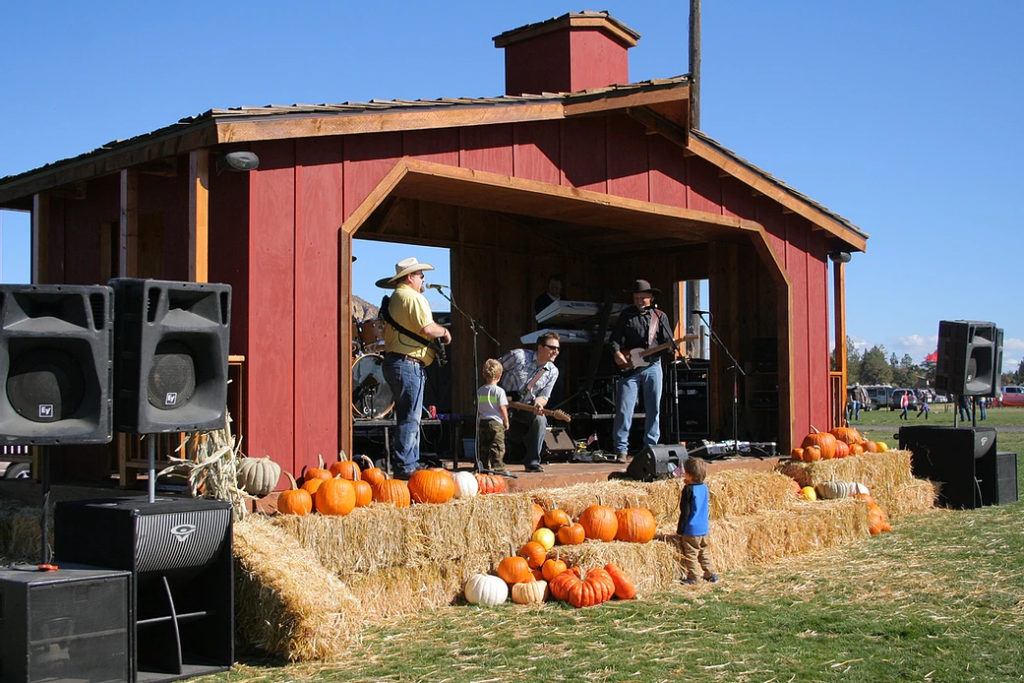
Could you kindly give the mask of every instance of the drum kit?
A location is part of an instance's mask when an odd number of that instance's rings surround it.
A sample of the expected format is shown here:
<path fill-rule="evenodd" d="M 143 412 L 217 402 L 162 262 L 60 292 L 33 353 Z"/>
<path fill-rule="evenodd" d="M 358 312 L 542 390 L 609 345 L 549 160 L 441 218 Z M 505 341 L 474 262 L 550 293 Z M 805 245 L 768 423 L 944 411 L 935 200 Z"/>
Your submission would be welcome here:
<path fill-rule="evenodd" d="M 356 419 L 377 419 L 386 417 L 391 411 L 394 405 L 393 393 L 383 374 L 384 330 L 384 322 L 378 319 L 359 321 L 352 319 L 352 347 L 353 365 L 352 374 L 353 396 L 353 411 Z"/>

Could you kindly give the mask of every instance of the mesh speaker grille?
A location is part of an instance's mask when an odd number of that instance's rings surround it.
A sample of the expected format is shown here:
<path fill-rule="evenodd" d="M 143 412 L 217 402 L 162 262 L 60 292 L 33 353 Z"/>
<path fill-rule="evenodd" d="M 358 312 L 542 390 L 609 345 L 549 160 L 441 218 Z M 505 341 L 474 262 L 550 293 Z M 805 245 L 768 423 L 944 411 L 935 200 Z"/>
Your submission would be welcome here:
<path fill-rule="evenodd" d="M 219 509 L 176 512 L 172 514 L 140 515 L 137 522 L 138 526 L 136 541 L 136 568 L 139 573 L 188 569 L 205 566 L 211 563 L 222 549 L 230 522 L 231 509 Z"/>
<path fill-rule="evenodd" d="M 158 344 L 153 359 L 147 383 L 148 402 L 154 407 L 164 410 L 173 410 L 188 404 L 196 390 L 196 367 L 191 353 L 188 347 L 180 342 L 169 341 Z"/>
<path fill-rule="evenodd" d="M 20 416 L 35 422 L 55 422 L 74 415 L 81 403 L 85 391 L 81 367 L 70 355 L 62 351 L 48 348 L 38 348 L 14 358 L 6 385 L 7 396 L 11 405 Z"/>

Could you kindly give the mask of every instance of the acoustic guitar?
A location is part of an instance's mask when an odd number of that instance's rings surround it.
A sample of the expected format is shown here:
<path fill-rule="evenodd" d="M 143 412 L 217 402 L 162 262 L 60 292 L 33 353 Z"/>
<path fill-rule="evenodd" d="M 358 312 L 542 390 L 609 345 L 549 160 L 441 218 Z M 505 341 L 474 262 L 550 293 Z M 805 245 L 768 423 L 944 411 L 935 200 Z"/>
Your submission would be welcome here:
<path fill-rule="evenodd" d="M 673 348 L 679 344 L 698 339 L 697 335 L 686 335 L 686 336 L 647 349 L 639 348 L 633 348 L 628 351 L 627 358 L 629 364 L 621 369 L 624 371 L 630 371 L 643 368 L 648 366 L 647 358 L 663 351 Z"/>

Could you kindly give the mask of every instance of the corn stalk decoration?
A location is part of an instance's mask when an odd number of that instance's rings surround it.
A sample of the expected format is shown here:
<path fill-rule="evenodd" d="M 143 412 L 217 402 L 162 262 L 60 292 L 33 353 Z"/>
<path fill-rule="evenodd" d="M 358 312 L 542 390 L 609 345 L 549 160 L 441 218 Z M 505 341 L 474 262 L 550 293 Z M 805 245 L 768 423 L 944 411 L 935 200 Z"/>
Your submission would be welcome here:
<path fill-rule="evenodd" d="M 234 520 L 241 520 L 247 512 L 246 500 L 253 497 L 240 488 L 238 482 L 238 463 L 243 455 L 240 450 L 240 438 L 232 435 L 230 427 L 232 420 L 229 414 L 225 411 L 225 426 L 217 430 L 194 432 L 175 450 L 179 453 L 184 452 L 183 456 L 167 456 L 172 464 L 159 472 L 156 476 L 174 475 L 187 477 L 190 495 L 195 498 L 215 499 L 232 503 Z"/>

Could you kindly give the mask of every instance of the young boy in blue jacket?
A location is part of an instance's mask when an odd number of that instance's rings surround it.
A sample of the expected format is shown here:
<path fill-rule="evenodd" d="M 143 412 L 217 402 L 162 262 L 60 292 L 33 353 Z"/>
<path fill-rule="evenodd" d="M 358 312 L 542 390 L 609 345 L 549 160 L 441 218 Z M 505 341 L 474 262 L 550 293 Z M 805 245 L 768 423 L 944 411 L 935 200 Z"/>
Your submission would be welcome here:
<path fill-rule="evenodd" d="M 706 475 L 706 465 L 703 459 L 691 457 L 683 462 L 684 484 L 680 500 L 680 514 L 677 531 L 681 538 L 685 575 L 680 581 L 685 584 L 696 584 L 698 569 L 702 569 L 704 580 L 714 583 L 718 581 L 711 554 L 709 538 L 709 495 L 707 486 L 704 482 Z"/>

